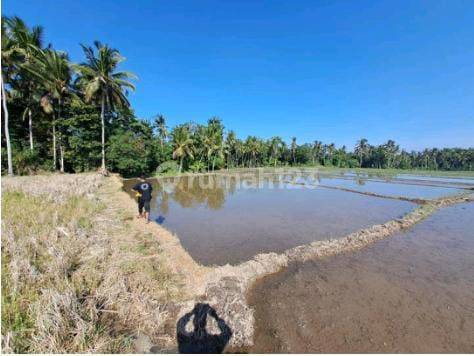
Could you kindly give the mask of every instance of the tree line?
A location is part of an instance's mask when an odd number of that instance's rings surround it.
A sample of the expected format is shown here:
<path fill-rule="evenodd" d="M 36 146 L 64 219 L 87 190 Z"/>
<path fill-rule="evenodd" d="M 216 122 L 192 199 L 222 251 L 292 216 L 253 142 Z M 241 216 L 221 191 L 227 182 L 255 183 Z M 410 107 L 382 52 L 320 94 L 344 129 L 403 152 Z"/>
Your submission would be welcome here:
<path fill-rule="evenodd" d="M 474 170 L 474 148 L 464 149 L 459 148 L 427 149 L 420 152 L 402 150 L 392 139 L 381 145 L 370 145 L 366 139 L 359 140 L 351 152 L 344 146 L 337 148 L 334 143 L 325 144 L 320 141 L 299 144 L 295 136 L 287 143 L 280 137 L 264 139 L 255 136 L 239 139 L 233 130 L 227 131 L 219 117 L 210 118 L 206 124 L 187 122 L 169 129 L 163 114 L 147 120 L 136 118 L 127 98 L 129 91 L 135 90 L 133 73 L 120 71 L 118 67 L 124 59 L 117 50 L 97 41 L 91 46 L 82 45 L 84 59 L 82 63 L 71 63 L 66 52 L 55 50 L 52 45 L 44 46 L 42 26 L 29 27 L 18 17 L 2 17 L 2 75 L 1 79 L 2 113 L 2 174 L 31 174 L 42 171 L 79 172 L 95 170 L 110 170 L 126 176 L 145 174 L 190 171 L 201 172 L 225 168 L 298 165 L 318 165 L 353 168 L 358 167 L 445 170 Z"/>

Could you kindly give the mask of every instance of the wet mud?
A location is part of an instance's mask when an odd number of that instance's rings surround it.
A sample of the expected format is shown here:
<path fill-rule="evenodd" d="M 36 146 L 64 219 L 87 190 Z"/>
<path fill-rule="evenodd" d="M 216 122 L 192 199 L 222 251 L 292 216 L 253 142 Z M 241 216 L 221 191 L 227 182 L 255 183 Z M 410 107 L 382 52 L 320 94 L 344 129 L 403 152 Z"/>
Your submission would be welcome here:
<path fill-rule="evenodd" d="M 405 231 L 401 231 L 364 249 L 357 251 L 318 259 L 294 260 L 282 271 L 259 280 L 249 293 L 248 301 L 255 311 L 254 345 L 245 351 L 258 352 L 394 352 L 474 352 L 474 258 L 474 202 L 458 204 L 439 210 L 422 222 Z"/>

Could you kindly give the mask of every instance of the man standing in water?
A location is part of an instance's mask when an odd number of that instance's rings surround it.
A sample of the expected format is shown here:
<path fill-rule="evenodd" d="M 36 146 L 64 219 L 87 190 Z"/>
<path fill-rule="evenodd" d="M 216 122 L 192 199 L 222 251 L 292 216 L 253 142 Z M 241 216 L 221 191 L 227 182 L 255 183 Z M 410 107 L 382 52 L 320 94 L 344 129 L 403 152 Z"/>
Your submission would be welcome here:
<path fill-rule="evenodd" d="M 138 193 L 137 194 L 138 207 L 139 215 L 138 217 L 145 217 L 147 224 L 151 220 L 149 219 L 150 211 L 150 204 L 152 196 L 152 185 L 146 181 L 144 177 L 141 177 L 139 182 L 131 189 Z"/>

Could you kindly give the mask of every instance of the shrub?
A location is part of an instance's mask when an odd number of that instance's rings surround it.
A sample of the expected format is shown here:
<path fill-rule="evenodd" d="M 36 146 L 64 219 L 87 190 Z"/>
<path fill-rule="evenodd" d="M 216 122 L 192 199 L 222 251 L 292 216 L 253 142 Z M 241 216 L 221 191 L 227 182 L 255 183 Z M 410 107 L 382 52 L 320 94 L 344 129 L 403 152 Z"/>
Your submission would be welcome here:
<path fill-rule="evenodd" d="M 206 170 L 206 166 L 203 162 L 199 161 L 197 161 L 190 165 L 189 169 L 193 172 L 196 173 L 203 172 Z"/>
<path fill-rule="evenodd" d="M 36 173 L 40 167 L 39 156 L 37 151 L 28 149 L 19 150 L 14 152 L 13 157 L 13 164 L 15 173 L 19 175 L 28 175 Z"/>
<path fill-rule="evenodd" d="M 110 137 L 108 150 L 106 156 L 108 165 L 112 171 L 117 172 L 126 177 L 138 176 L 147 172 L 148 170 L 148 162 L 150 153 L 142 137 L 136 137 L 130 132 L 120 132 Z"/>
<path fill-rule="evenodd" d="M 178 164 L 174 161 L 166 161 L 159 165 L 156 170 L 156 174 L 174 174 L 179 172 L 179 168 Z"/>

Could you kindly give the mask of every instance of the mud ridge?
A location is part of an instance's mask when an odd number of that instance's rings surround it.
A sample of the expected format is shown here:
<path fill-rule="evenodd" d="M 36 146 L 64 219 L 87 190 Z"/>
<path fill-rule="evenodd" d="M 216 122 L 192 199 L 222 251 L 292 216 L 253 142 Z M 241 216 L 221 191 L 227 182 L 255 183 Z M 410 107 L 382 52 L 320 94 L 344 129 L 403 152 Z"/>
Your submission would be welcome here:
<path fill-rule="evenodd" d="M 314 184 L 308 184 L 304 183 L 296 182 L 285 181 L 285 183 L 304 186 L 315 187 L 321 187 L 327 189 L 339 190 L 369 196 L 382 198 L 387 199 L 393 199 L 397 200 L 406 201 L 418 204 L 425 204 L 432 201 L 434 200 L 416 198 L 410 198 L 402 196 L 395 196 L 379 194 L 378 193 L 366 192 L 348 188 L 334 186 L 330 186 L 321 184 L 316 185 Z M 466 194 L 462 194 L 458 196 L 463 196 Z"/>

